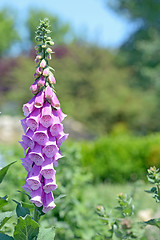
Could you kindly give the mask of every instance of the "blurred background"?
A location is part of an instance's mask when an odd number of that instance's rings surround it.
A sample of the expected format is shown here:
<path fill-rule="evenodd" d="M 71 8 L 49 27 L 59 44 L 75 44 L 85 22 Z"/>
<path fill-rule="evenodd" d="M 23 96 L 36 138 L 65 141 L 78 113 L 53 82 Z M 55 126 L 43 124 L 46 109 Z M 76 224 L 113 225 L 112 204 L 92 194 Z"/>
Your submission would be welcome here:
<path fill-rule="evenodd" d="M 70 138 L 64 148 L 66 159 L 57 167 L 61 170 L 58 178 L 60 188 L 71 196 L 67 198 L 68 204 L 61 203 L 57 211 L 56 219 L 66 224 L 59 226 L 58 239 L 93 239 L 93 224 L 88 225 L 88 219 L 93 214 L 86 213 L 86 208 L 94 211 L 94 206 L 100 202 L 109 208 L 114 201 L 111 196 L 115 198 L 118 191 L 125 191 L 130 192 L 137 186 L 138 210 L 142 207 L 143 209 L 152 208 L 150 200 L 144 202 L 143 189 L 146 183 L 146 169 L 153 165 L 160 166 L 160 78 L 160 1 L 146 0 L 147 1 L 131 0 L 83 0 L 79 1 L 69 0 L 44 0 L 25 1 L 17 0 L 0 0 L 0 109 L 1 113 L 0 120 L 0 164 L 5 165 L 6 161 L 10 161 L 14 158 L 18 161 L 17 168 L 22 169 L 19 159 L 24 153 L 16 142 L 21 139 L 22 130 L 18 120 L 23 118 L 22 105 L 28 101 L 32 95 L 29 89 L 34 80 L 35 65 L 34 61 L 35 53 L 34 47 L 35 43 L 34 39 L 36 27 L 41 19 L 48 16 L 51 26 L 52 34 L 55 44 L 54 49 L 55 53 L 50 63 L 55 70 L 57 96 L 60 100 L 62 109 L 68 116 L 64 123 L 66 131 L 70 133 Z M 24 180 L 25 171 L 19 177 L 19 184 L 15 183 L 16 188 L 20 188 L 21 184 Z M 10 179 L 6 180 L 6 189 L 8 180 L 13 185 L 14 176 L 10 175 Z M 65 181 L 61 173 L 67 174 L 63 169 L 69 169 Z M 71 218 L 75 219 L 70 224 Z M 156 206 L 152 214 L 157 210 Z M 66 181 L 68 185 L 64 187 Z M 12 190 L 8 187 L 13 195 Z"/>

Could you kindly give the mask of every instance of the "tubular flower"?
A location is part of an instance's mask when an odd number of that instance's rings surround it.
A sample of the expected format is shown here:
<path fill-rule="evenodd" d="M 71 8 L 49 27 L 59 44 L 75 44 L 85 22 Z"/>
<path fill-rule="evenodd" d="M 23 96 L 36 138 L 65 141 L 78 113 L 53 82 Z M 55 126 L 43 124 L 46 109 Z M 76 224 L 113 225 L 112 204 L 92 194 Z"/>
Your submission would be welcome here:
<path fill-rule="evenodd" d="M 25 118 L 20 121 L 24 131 L 24 134 L 20 143 L 24 150 L 26 156 L 22 159 L 22 164 L 28 173 L 26 179 L 23 189 L 29 193 L 31 197 L 30 201 L 38 207 L 43 206 L 43 212 L 45 213 L 55 207 L 54 198 L 52 191 L 57 188 L 56 180 L 55 176 L 56 172 L 55 168 L 58 164 L 58 160 L 63 157 L 60 151 L 60 146 L 64 140 L 69 136 L 63 132 L 63 126 L 62 122 L 66 116 L 61 110 L 59 101 L 57 97 L 53 86 L 56 82 L 48 64 L 48 55 L 53 51 L 46 45 L 52 46 L 48 41 L 46 44 L 44 39 L 42 43 L 37 45 L 38 50 L 37 52 L 36 63 L 38 63 L 34 76 L 36 78 L 34 82 L 30 87 L 31 91 L 34 95 L 30 101 L 22 106 Z M 45 36 L 49 32 L 48 28 L 49 24 L 47 20 L 45 20 L 40 22 L 37 32 L 41 32 L 41 36 Z M 46 49 L 41 45 L 46 46 Z"/>

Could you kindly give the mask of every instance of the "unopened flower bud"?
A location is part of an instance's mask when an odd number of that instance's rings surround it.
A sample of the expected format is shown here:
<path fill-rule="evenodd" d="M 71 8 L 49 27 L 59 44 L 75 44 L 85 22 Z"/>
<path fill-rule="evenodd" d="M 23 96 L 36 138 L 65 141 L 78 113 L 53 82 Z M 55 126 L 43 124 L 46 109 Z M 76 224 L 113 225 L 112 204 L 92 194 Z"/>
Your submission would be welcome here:
<path fill-rule="evenodd" d="M 37 94 L 39 90 L 39 88 L 37 84 L 37 80 L 38 81 L 37 79 L 30 87 L 30 89 L 33 94 Z"/>
<path fill-rule="evenodd" d="M 42 74 L 42 70 L 39 66 L 36 70 L 36 72 L 39 76 L 40 75 Z"/>
<path fill-rule="evenodd" d="M 45 92 L 41 91 L 36 95 L 34 106 L 37 108 L 41 108 L 43 106 L 44 102 L 44 93 Z"/>
<path fill-rule="evenodd" d="M 53 75 L 51 73 L 48 78 L 49 83 L 51 84 L 55 84 L 56 82 L 56 81 Z"/>
<path fill-rule="evenodd" d="M 48 53 L 52 53 L 52 49 L 51 48 L 47 48 L 46 51 Z"/>
<path fill-rule="evenodd" d="M 49 68 L 45 68 L 43 72 L 43 76 L 47 77 L 49 74 Z"/>
<path fill-rule="evenodd" d="M 37 83 L 39 87 L 43 87 L 45 84 L 45 78 L 42 76 L 41 76 L 38 81 L 38 83 Z"/>
<path fill-rule="evenodd" d="M 40 67 L 43 68 L 46 66 L 46 62 L 45 59 L 43 59 L 40 64 Z"/>
<path fill-rule="evenodd" d="M 51 99 L 53 96 L 53 92 L 52 88 L 48 85 L 45 89 L 45 98 L 47 99 Z"/>

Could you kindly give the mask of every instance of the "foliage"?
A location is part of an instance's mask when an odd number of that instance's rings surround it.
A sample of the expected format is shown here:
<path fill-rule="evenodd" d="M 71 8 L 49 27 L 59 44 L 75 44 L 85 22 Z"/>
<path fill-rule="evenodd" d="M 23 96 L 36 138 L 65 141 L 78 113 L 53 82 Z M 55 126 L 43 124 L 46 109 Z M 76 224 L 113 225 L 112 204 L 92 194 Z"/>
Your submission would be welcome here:
<path fill-rule="evenodd" d="M 144 136 L 146 137 L 138 137 L 131 135 L 127 134 L 115 135 L 114 134 L 99 139 L 93 142 L 82 142 L 81 147 L 82 159 L 81 159 L 83 167 L 86 168 L 86 171 L 92 172 L 94 176 L 94 181 L 124 182 L 127 181 L 135 181 L 139 179 L 145 179 L 146 169 L 153 164 L 158 167 L 160 158 L 160 153 L 159 148 L 160 142 L 160 138 L 159 134 Z"/>
<path fill-rule="evenodd" d="M 111 213 L 107 215 L 105 210 L 103 206 L 97 206 L 97 212 L 100 217 L 99 217 L 101 220 L 106 226 L 107 233 L 103 236 L 103 239 L 114 239 L 114 235 L 117 239 L 140 239 L 143 234 L 143 230 L 142 233 L 139 228 L 138 234 L 137 236 L 136 227 L 137 227 L 134 221 L 135 220 L 130 217 L 134 214 L 133 208 L 134 210 L 134 206 L 132 204 L 132 198 L 124 194 L 120 193 L 118 196 L 118 205 L 115 209 L 119 211 L 119 213 L 116 213 L 116 217 L 112 216 L 111 217 Z M 120 217 L 119 215 L 120 212 Z"/>
<path fill-rule="evenodd" d="M 136 26 L 135 30 L 128 38 L 121 47 L 119 51 L 119 61 L 121 66 L 126 67 L 130 67 L 131 71 L 128 77 L 128 81 L 133 88 L 136 89 L 141 90 L 142 94 L 147 92 L 147 94 L 151 96 L 151 98 L 155 104 L 155 108 L 153 110 L 151 115 L 153 120 L 148 125 L 144 126 L 145 130 L 155 131 L 159 130 L 159 124 L 158 117 L 160 113 L 160 103 L 159 96 L 160 90 L 159 77 L 160 63 L 159 65 L 160 53 L 159 55 L 160 49 L 159 43 L 160 39 L 160 26 L 159 24 L 160 20 L 159 15 L 160 5 L 159 1 L 145 0 L 147 1 L 129 0 L 131 1 L 123 0 L 118 0 L 110 1 L 110 0 L 106 2 L 108 2 L 112 8 L 119 14 L 123 14 L 132 23 Z"/>
<path fill-rule="evenodd" d="M 3 53 L 8 52 L 12 44 L 19 40 L 19 38 L 17 30 L 15 28 L 15 22 L 14 17 L 9 11 L 9 10 L 4 9 L 0 11 L 0 37 L 0 55 L 1 57 Z"/>
<path fill-rule="evenodd" d="M 152 195 L 153 197 L 156 201 L 157 202 L 159 203 L 160 201 L 160 173 L 159 169 L 156 169 L 155 165 L 154 167 L 150 167 L 150 169 L 148 169 L 148 174 L 147 176 L 148 180 L 150 183 L 156 185 L 153 187 L 148 191 L 145 191 L 154 195 Z"/>
<path fill-rule="evenodd" d="M 125 194 L 120 193 L 119 195 L 118 193 L 118 205 L 115 209 L 119 211 L 120 215 L 120 218 L 117 212 L 116 214 L 116 218 L 115 216 L 111 216 L 111 213 L 107 215 L 105 210 L 103 206 L 97 206 L 97 212 L 100 217 L 100 218 L 106 226 L 107 234 L 99 234 L 104 237 L 102 238 L 105 239 L 115 239 L 114 236 L 117 238 L 122 239 L 143 239 L 143 230 L 144 226 L 149 225 L 151 225 L 159 229 L 160 229 L 160 218 L 156 218 L 143 222 L 136 222 L 138 221 L 131 216 L 134 215 L 134 205 L 132 205 L 132 198 L 128 196 Z M 159 196 L 160 178 L 160 174 L 159 169 L 156 169 L 156 167 L 150 167 L 150 169 L 148 169 L 148 176 L 147 174 L 148 179 L 151 184 L 155 184 L 154 191 L 152 187 L 151 190 L 146 192 L 150 193 L 154 193 L 156 188 L 156 195 L 154 194 L 153 196 L 156 200 L 156 202 L 159 202 Z"/>
<path fill-rule="evenodd" d="M 128 84 L 127 79 L 129 69 L 121 69 L 114 64 L 115 56 L 107 50 L 91 46 L 84 46 L 73 44 L 69 46 L 58 47 L 54 48 L 56 60 L 54 65 L 56 70 L 55 75 L 57 82 L 57 94 L 62 103 L 62 108 L 68 115 L 81 122 L 91 131 L 95 134 L 104 134 L 112 129 L 115 124 L 122 123 L 125 127 L 135 131 L 140 129 L 142 133 L 147 126 L 150 125 L 153 120 L 151 117 L 156 110 L 155 98 L 147 93 L 142 95 L 140 91 L 134 91 Z M 16 58 L 16 66 L 12 68 L 9 76 L 2 75 L 2 85 L 8 90 L 1 93 L 1 107 L 4 103 L 3 111 L 9 113 L 13 111 L 13 104 L 15 104 L 14 110 L 15 108 L 14 114 L 19 113 L 23 102 L 26 102 L 31 97 L 31 93 L 25 90 L 31 85 L 34 73 L 31 59 L 23 56 Z M 6 104 L 8 103 L 12 106 L 7 110 Z M 139 104 L 137 104 L 136 99 L 139 99 Z"/>

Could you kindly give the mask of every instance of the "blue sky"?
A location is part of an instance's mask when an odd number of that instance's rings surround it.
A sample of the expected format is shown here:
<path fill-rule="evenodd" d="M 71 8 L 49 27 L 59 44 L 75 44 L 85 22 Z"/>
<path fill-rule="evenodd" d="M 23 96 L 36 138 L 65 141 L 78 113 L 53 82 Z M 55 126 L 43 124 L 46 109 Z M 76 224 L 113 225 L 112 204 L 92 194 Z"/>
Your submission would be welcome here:
<path fill-rule="evenodd" d="M 82 1 L 74 0 L 6 0 L 0 0 L 0 10 L 4 7 L 11 7 L 17 11 L 18 14 L 19 24 L 27 18 L 27 10 L 30 8 L 44 9 L 60 17 L 60 18 L 65 24 L 66 22 L 70 23 L 76 33 L 80 34 L 81 32 L 85 33 L 87 40 L 93 42 L 97 42 L 100 46 L 114 48 L 120 46 L 123 42 L 129 35 L 134 30 L 135 26 L 127 21 L 123 16 L 118 16 L 105 5 L 106 0 L 80 0 Z M 19 25 L 21 32 L 25 34 L 24 29 L 21 29 L 21 23 Z"/>

